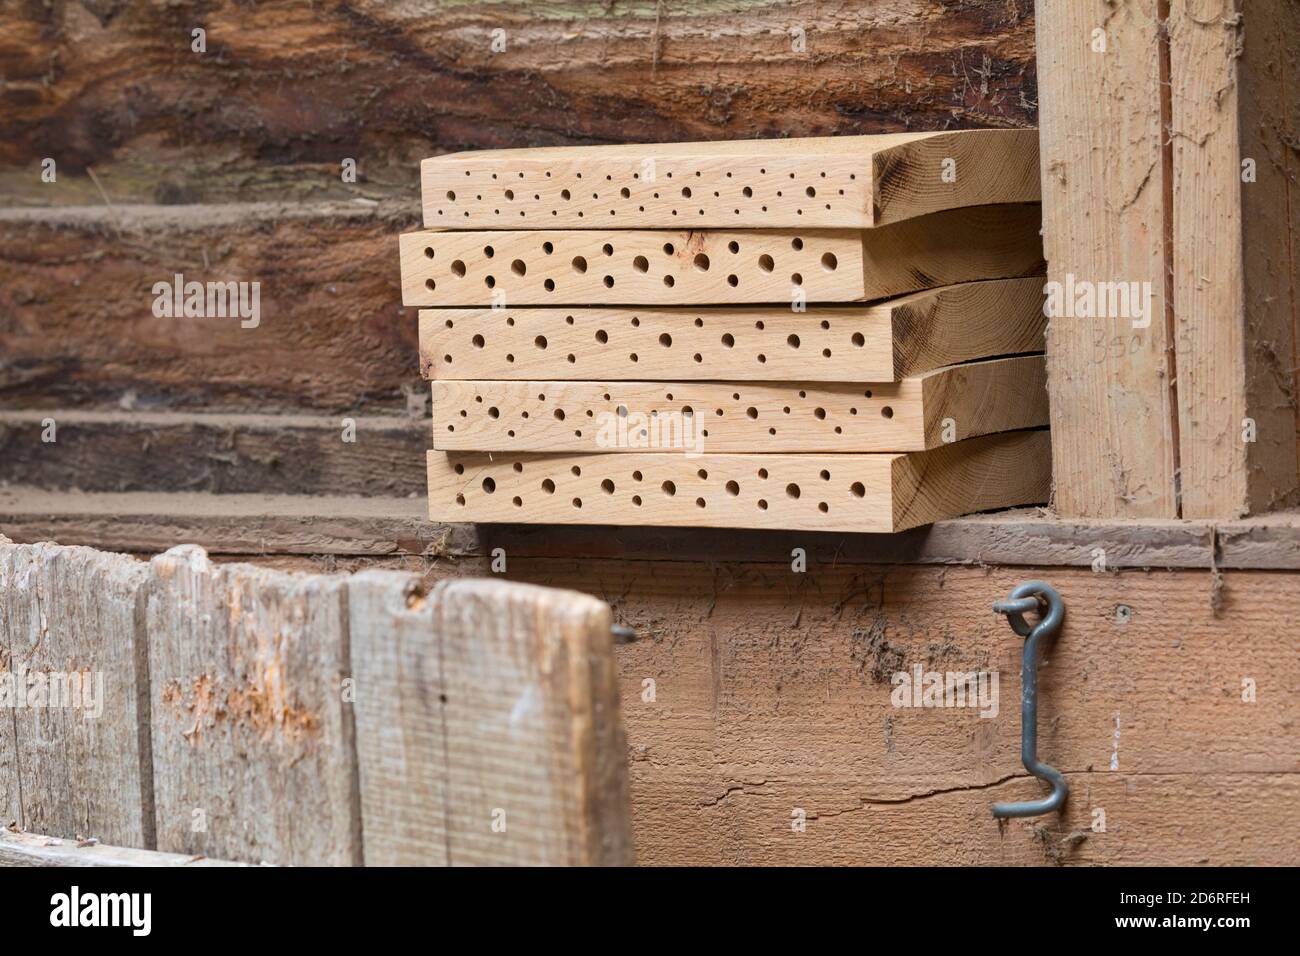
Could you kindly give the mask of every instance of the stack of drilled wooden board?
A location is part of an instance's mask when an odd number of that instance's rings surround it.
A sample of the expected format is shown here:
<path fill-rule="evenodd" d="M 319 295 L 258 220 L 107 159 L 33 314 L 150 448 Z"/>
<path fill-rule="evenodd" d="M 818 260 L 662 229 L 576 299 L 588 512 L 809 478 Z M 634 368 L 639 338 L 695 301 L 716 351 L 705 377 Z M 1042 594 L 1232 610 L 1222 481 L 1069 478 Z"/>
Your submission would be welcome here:
<path fill-rule="evenodd" d="M 400 237 L 403 302 L 420 308 L 421 367 L 433 391 L 433 449 L 427 458 L 433 520 L 895 531 L 959 514 L 1046 501 L 1050 486 L 1037 133 L 1015 130 L 686 144 L 489 151 L 443 155 L 422 163 L 423 230 Z"/>

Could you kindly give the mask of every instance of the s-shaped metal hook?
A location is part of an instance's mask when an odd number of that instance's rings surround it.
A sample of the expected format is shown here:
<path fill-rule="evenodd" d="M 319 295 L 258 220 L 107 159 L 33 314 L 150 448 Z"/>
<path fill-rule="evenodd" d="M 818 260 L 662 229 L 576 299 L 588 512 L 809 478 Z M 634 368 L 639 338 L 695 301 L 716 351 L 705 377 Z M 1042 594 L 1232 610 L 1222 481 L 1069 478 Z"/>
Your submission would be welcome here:
<path fill-rule="evenodd" d="M 1062 773 L 1037 759 L 1037 667 L 1041 644 L 1059 631 L 1064 615 L 1064 604 L 1058 592 L 1047 583 L 1037 580 L 1024 582 L 1014 589 L 1009 599 L 995 602 L 993 606 L 994 611 L 1005 615 L 1016 634 L 1026 638 L 1023 651 L 1021 674 L 1022 695 L 1021 704 L 1021 756 L 1023 764 L 1030 773 L 1052 784 L 1052 793 L 1045 797 L 1034 801 L 995 803 L 992 808 L 993 815 L 1000 818 L 1033 816 L 1057 811 L 1063 804 L 1069 790 Z M 1042 616 L 1038 623 L 1032 626 L 1025 620 L 1024 614 L 1030 611 L 1040 612 Z"/>

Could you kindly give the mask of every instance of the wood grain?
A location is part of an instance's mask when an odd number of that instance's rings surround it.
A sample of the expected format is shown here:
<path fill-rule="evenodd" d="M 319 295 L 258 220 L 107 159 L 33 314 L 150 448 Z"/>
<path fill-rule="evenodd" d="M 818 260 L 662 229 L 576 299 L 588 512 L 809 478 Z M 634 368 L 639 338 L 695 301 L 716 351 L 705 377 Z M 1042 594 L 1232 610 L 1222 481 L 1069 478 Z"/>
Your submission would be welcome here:
<path fill-rule="evenodd" d="M 154 841 L 151 755 L 147 727 L 149 719 L 147 652 L 143 615 L 148 567 L 132 557 L 48 544 L 22 545 L 0 544 L 0 643 L 4 657 L 5 698 L 2 745 L 0 799 L 6 816 L 31 831 L 145 847 Z"/>
<path fill-rule="evenodd" d="M 548 230 L 487 232 L 423 232 L 402 234 L 400 241 L 403 304 L 419 306 L 513 305 L 698 304 L 841 302 L 873 300 L 959 282 L 1037 275 L 1043 270 L 1038 204 L 971 207 L 937 213 L 871 230 L 794 230 L 748 231 Z"/>
<path fill-rule="evenodd" d="M 1032 4 L 1024 0 L 972 0 L 956 9 L 940 0 L 892 0 L 868 7 L 849 0 L 746 3 L 742 13 L 721 0 L 638 2 L 609 8 L 572 3 L 482 2 L 396 9 L 373 0 L 325 7 L 280 1 L 254 7 L 218 0 L 203 10 L 209 52 L 199 56 L 189 48 L 193 14 L 170 7 L 60 4 L 27 8 L 0 18 L 0 64 L 6 132 L 0 155 L 0 204 L 101 205 L 101 195 L 84 171 L 89 165 L 115 205 L 400 196 L 415 209 L 420 158 L 452 150 L 621 142 L 631 135 L 656 141 L 825 135 L 1034 125 L 1036 110 Z M 39 159 L 53 153 L 60 165 L 57 185 L 40 182 Z M 347 156 L 358 160 L 358 182 L 342 183 L 339 163 Z M 503 29 L 507 49 L 493 53 L 493 29 Z"/>
<path fill-rule="evenodd" d="M 1300 14 L 1292 2 L 1252 2 L 1228 17 L 1218 0 L 1190 0 L 1172 5 L 1169 26 L 1172 68 L 1174 283 L 1178 344 L 1179 416 L 1183 514 L 1198 517 L 1232 517 L 1294 503 L 1300 478 L 1297 455 L 1296 306 L 1300 275 L 1295 246 L 1300 220 L 1295 144 L 1300 133 L 1300 61 Z M 1253 165 L 1249 182 L 1243 164 Z"/>
<path fill-rule="evenodd" d="M 892 381 L 970 359 L 1042 351 L 1046 321 L 1042 309 L 1042 278 L 1022 278 L 965 283 L 914 293 L 864 307 L 813 307 L 798 313 L 787 308 L 751 307 L 608 309 L 594 308 L 420 309 L 420 364 L 424 377 L 437 380 L 606 379 L 677 381 Z M 791 348 L 791 335 L 801 347 Z"/>
<path fill-rule="evenodd" d="M 447 807 L 453 865 L 500 863 L 630 864 L 633 854 L 627 814 L 626 744 L 618 714 L 618 697 L 608 607 L 593 598 L 570 592 L 513 587 L 493 580 L 448 581 L 436 591 L 436 626 L 440 636 L 448 778 Z"/>
<path fill-rule="evenodd" d="M 621 727 L 607 606 L 584 595 L 492 581 L 448 582 L 426 596 L 416 575 L 374 571 L 350 577 L 348 584 L 366 865 L 620 865 L 632 862 L 626 783 L 626 745 Z"/>
<path fill-rule="evenodd" d="M 355 718 L 365 865 L 372 866 L 450 866 L 451 834 L 448 824 L 448 768 L 446 758 L 446 735 L 441 698 L 445 698 L 439 653 L 441 644 L 434 617 L 435 602 L 427 600 L 415 576 L 379 570 L 363 572 L 348 581 L 348 599 L 352 677 L 355 682 Z"/>
<path fill-rule="evenodd" d="M 923 453 L 861 455 L 768 455 L 660 453 L 581 455 L 490 454 L 429 452 L 430 519 L 437 521 L 657 525 L 691 527 L 780 528 L 814 531 L 893 532 L 965 513 L 1041 502 L 1047 498 L 1051 472 L 1046 431 L 1025 431 L 969 439 Z"/>
<path fill-rule="evenodd" d="M 1159 27 L 1156 0 L 1116 4 L 1101 0 L 1060 3 L 1041 1 L 1037 4 L 1037 60 L 1043 65 L 1041 140 L 1043 183 L 1043 235 L 1049 281 L 1097 283 L 1145 283 L 1151 291 L 1151 315 L 1140 320 L 1103 314 L 1061 315 L 1048 324 L 1048 364 L 1055 473 L 1054 504 L 1061 514 L 1073 517 L 1177 517 L 1177 437 L 1171 338 L 1166 323 L 1164 208 Z M 1107 52 L 1093 52 L 1103 34 Z"/>
<path fill-rule="evenodd" d="M 346 601 L 343 580 L 334 576 L 296 576 L 245 565 L 213 565 L 200 547 L 184 544 L 152 559 L 148 613 L 158 849 L 241 861 L 299 865 L 356 865 L 362 861 L 352 717 L 342 700 L 348 658 Z"/>
<path fill-rule="evenodd" d="M 345 415 L 402 414 L 410 393 L 421 388 L 417 370 L 415 312 L 402 310 L 393 236 L 416 221 L 412 204 L 369 206 L 343 203 L 254 203 L 224 206 L 124 207 L 35 211 L 0 208 L 0 406 L 23 410 L 69 408 L 126 411 L 306 412 Z M 189 281 L 259 282 L 260 323 L 245 329 L 237 318 L 159 318 L 152 313 L 154 283 L 171 283 L 178 272 Z"/>
<path fill-rule="evenodd" d="M 422 209 L 426 228 L 478 229 L 517 228 L 516 216 L 561 229 L 632 229 L 677 228 L 685 219 L 702 228 L 868 228 L 938 211 L 979 204 L 1035 202 L 1039 199 L 1038 154 L 1035 130 L 992 130 L 943 133 L 896 133 L 867 137 L 833 137 L 477 151 L 430 158 L 421 163 Z"/>
<path fill-rule="evenodd" d="M 629 453 L 651 449 L 651 430 L 677 416 L 700 415 L 701 443 L 710 453 L 861 452 L 921 451 L 957 440 L 1002 431 L 1047 425 L 1048 408 L 1043 357 L 1023 356 L 952 366 L 896 383 L 816 384 L 625 382 L 433 382 L 433 449 L 460 451 Z"/>
<path fill-rule="evenodd" d="M 422 493 L 424 486 L 424 454 L 430 445 L 428 418 L 393 416 L 339 416 L 80 410 L 0 411 L 0 480 L 35 487 L 93 492 L 180 491 L 225 494 L 332 494 L 397 497 Z M 57 441 L 45 442 L 51 418 L 55 424 Z"/>
<path fill-rule="evenodd" d="M 511 558 L 510 577 L 546 585 L 578 587 L 615 597 L 615 619 L 637 631 L 638 641 L 617 648 L 631 755 L 634 830 L 642 864 L 1207 864 L 1285 863 L 1297 854 L 1295 696 L 1300 683 L 1300 656 L 1281 622 L 1300 612 L 1300 593 L 1285 576 L 1267 572 L 1230 572 L 1216 609 L 1208 571 L 1097 573 L 1087 568 L 846 567 L 833 552 L 797 574 L 786 549 L 783 561 L 604 561 Z M 997 825 L 989 804 L 1043 793 L 1019 762 L 1018 679 L 1022 642 L 989 607 L 1022 580 L 1041 576 L 1062 591 L 1067 607 L 1065 627 L 1040 666 L 1040 755 L 1068 775 L 1072 792 L 1063 816 Z M 973 708 L 896 708 L 892 675 L 918 664 L 928 671 L 999 671 L 998 715 L 982 719 Z M 807 811 L 807 831 L 791 830 L 794 808 Z M 1091 831 L 1093 809 L 1106 812 L 1106 833 Z M 1256 702 L 1241 699 L 1247 676 L 1256 682 Z M 643 696 L 647 677 L 654 680 L 653 700 Z"/>

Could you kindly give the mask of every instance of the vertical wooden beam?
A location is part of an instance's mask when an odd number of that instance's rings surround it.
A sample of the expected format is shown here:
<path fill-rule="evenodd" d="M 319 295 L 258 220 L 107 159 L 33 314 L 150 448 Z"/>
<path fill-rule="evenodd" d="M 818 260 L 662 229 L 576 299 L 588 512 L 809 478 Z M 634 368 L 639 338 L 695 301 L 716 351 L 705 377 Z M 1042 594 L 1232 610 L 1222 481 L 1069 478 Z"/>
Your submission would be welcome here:
<path fill-rule="evenodd" d="M 152 847 L 154 839 L 148 732 L 147 670 L 144 607 L 148 566 L 128 556 L 50 544 L 18 545 L 0 544 L 0 671 L 4 671 L 0 713 L 0 807 L 6 819 L 40 834 L 88 838 L 133 847 Z"/>
<path fill-rule="evenodd" d="M 483 580 L 444 582 L 425 598 L 412 575 L 368 571 L 349 580 L 357 742 L 367 865 L 625 865 L 633 861 L 626 780 L 626 746 L 619 714 L 617 676 L 610 638 L 610 611 L 604 603 L 576 592 Z"/>
<path fill-rule="evenodd" d="M 1097 294 L 1092 304 L 1050 318 L 1047 343 L 1056 507 L 1063 515 L 1095 517 L 1173 517 L 1177 515 L 1177 426 L 1166 289 L 1166 220 L 1164 216 L 1161 85 L 1161 44 L 1158 0 L 1041 0 L 1036 4 L 1044 237 L 1049 280 L 1065 289 L 1090 288 Z M 1141 317 L 1107 314 L 1105 284 L 1134 283 L 1151 293 L 1149 313 Z"/>
<path fill-rule="evenodd" d="M 300 865 L 358 865 L 362 858 L 352 714 L 344 702 L 348 651 L 345 583 L 340 576 L 296 575 L 245 565 L 213 565 L 202 548 L 184 544 L 152 559 L 148 608 L 158 849 L 239 861 Z"/>
<path fill-rule="evenodd" d="M 1300 233 L 1300 189 L 1296 188 L 1300 141 L 1300 6 L 1291 0 L 1173 0 L 1170 12 L 1174 243 L 1173 256 L 1174 299 L 1177 321 L 1183 512 L 1187 517 L 1234 517 L 1294 503 L 1298 480 L 1296 384 L 1297 366 L 1297 238 Z"/>
<path fill-rule="evenodd" d="M 351 658 L 365 866 L 449 866 L 447 820 L 447 772 L 442 711 L 445 694 L 433 618 L 434 604 L 425 596 L 417 575 L 375 570 L 353 575 L 348 584 Z"/>

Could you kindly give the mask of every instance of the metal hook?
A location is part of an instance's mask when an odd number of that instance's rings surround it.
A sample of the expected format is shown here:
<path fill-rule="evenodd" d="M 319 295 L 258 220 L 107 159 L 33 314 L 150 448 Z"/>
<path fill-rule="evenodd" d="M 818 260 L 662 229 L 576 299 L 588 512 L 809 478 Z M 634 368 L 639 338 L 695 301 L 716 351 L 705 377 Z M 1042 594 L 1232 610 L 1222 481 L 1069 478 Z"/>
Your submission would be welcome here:
<path fill-rule="evenodd" d="M 1023 764 L 1030 773 L 1052 784 L 1052 792 L 1046 797 L 1032 801 L 995 803 L 992 808 L 993 815 L 1000 818 L 1032 816 L 1054 812 L 1062 806 L 1068 793 L 1068 787 L 1062 774 L 1050 766 L 1039 761 L 1037 755 L 1037 668 L 1040 645 L 1059 630 L 1064 616 L 1064 604 L 1058 592 L 1049 584 L 1037 580 L 1025 582 L 1015 588 L 1008 599 L 993 603 L 994 611 L 1005 615 L 1016 634 L 1026 638 L 1023 651 L 1021 675 L 1022 694 L 1021 707 L 1021 756 Z M 1030 611 L 1042 611 L 1047 609 L 1036 625 L 1030 625 L 1023 615 Z"/>

